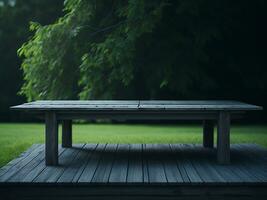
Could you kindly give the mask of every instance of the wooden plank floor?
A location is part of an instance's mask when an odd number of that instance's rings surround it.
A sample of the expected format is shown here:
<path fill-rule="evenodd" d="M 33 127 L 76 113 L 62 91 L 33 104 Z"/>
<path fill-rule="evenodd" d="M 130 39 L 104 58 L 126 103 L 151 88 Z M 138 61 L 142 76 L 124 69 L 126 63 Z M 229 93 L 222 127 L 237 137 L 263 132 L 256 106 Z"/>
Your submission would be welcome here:
<path fill-rule="evenodd" d="M 238 189 L 239 193 L 242 191 L 246 193 L 255 187 L 253 193 L 261 187 L 259 194 L 267 195 L 266 191 L 267 187 L 267 150 L 255 144 L 237 144 L 231 145 L 231 165 L 218 165 L 216 162 L 216 149 L 205 149 L 201 145 L 185 144 L 77 144 L 70 148 L 62 148 L 59 145 L 59 166 L 45 166 L 44 153 L 44 144 L 35 144 L 20 156 L 9 163 L 0 169 L 0 192 L 2 193 L 13 188 L 17 188 L 17 192 L 21 190 L 21 187 L 30 186 L 69 186 L 91 186 L 91 188 L 98 186 L 112 187 L 118 186 L 115 190 L 120 187 L 131 186 L 142 188 L 163 186 L 155 191 L 158 192 L 164 188 L 170 190 L 172 195 L 180 187 L 208 187 L 207 191 L 211 191 L 211 187 L 216 186 L 216 192 L 219 186 L 223 186 L 225 191 L 229 186 L 229 192 L 231 188 L 243 187 Z M 119 190 L 120 195 L 123 190 Z M 245 189 L 249 186 L 249 190 Z M 204 191 L 198 190 L 200 193 Z"/>
<path fill-rule="evenodd" d="M 80 144 L 76 145 L 72 148 L 64 148 L 59 147 L 59 161 L 60 165 L 56 167 L 50 166 L 45 166 L 44 157 L 44 145 L 34 145 L 17 159 L 13 160 L 0 170 L 0 182 L 29 182 L 54 183 L 58 182 L 63 183 L 102 183 L 106 184 L 119 183 L 129 184 L 132 183 L 144 183 L 148 184 L 155 183 L 171 184 L 176 183 L 234 183 L 255 182 L 253 183 L 267 182 L 267 151 L 259 146 L 251 144 L 236 144 L 231 146 L 231 159 L 232 161 L 230 165 L 218 165 L 216 162 L 216 154 L 215 150 L 205 149 L 199 145 L 185 144 Z"/>

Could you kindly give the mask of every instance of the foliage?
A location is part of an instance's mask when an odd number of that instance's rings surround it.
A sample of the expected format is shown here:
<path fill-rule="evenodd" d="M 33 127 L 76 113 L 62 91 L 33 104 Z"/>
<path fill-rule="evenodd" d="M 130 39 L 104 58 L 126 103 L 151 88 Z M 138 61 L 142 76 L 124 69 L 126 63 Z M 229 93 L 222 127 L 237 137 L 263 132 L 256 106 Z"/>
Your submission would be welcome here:
<path fill-rule="evenodd" d="M 17 55 L 17 49 L 32 35 L 28 30 L 29 21 L 37 21 L 43 24 L 47 24 L 51 23 L 60 16 L 63 5 L 63 0 L 0 0 L 0 89 L 1 93 L 0 102 L 0 121 L 5 120 L 18 119 L 20 115 L 9 112 L 9 106 L 24 102 L 25 101 L 25 97 L 17 95 L 23 82 L 22 70 L 20 70 L 21 60 Z"/>
<path fill-rule="evenodd" d="M 259 0 L 253 2 L 247 1 L 228 1 L 210 0 L 204 1 L 182 0 L 134 0 L 122 1 L 108 0 L 104 1 L 66 0 L 65 5 L 65 15 L 52 24 L 43 26 L 37 23 L 31 23 L 31 28 L 35 33 L 33 37 L 20 48 L 19 55 L 24 58 L 22 66 L 25 80 L 21 93 L 27 96 L 28 100 L 39 99 L 134 99 L 183 99 L 187 98 L 196 99 L 222 98 L 243 99 L 261 103 L 265 100 L 257 101 L 266 90 L 266 62 L 265 55 L 263 50 L 266 44 L 266 30 L 262 30 L 258 25 L 265 22 L 266 16 L 266 2 Z"/>
<path fill-rule="evenodd" d="M 77 97 L 79 91 L 82 99 L 93 98 L 111 98 L 117 91 L 119 85 L 123 85 L 127 86 L 133 78 L 133 63 L 136 41 L 144 32 L 151 32 L 155 24 L 159 19 L 164 2 L 158 1 L 152 1 L 148 3 L 144 1 L 131 1 L 127 2 L 111 1 L 93 1 L 73 0 L 65 2 L 65 15 L 52 25 L 42 26 L 36 23 L 31 23 L 31 30 L 36 31 L 34 37 L 20 48 L 19 55 L 25 57 L 22 67 L 24 71 L 26 81 L 22 89 L 22 93 L 26 94 L 29 100 L 36 99 L 68 99 Z"/>

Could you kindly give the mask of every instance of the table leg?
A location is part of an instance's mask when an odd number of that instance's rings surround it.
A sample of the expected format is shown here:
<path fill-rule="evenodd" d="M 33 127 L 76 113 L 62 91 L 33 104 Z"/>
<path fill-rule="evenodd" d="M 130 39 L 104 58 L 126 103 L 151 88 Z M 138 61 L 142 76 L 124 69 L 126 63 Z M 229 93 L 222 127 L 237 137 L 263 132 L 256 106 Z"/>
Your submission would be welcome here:
<path fill-rule="evenodd" d="M 217 134 L 217 160 L 219 164 L 229 164 L 230 162 L 230 113 L 226 111 L 220 111 L 219 114 L 218 118 L 218 122 L 217 127 L 218 127 Z"/>
<path fill-rule="evenodd" d="M 63 120 L 62 123 L 62 147 L 72 147 L 72 121 L 70 120 Z"/>
<path fill-rule="evenodd" d="M 206 148 L 213 148 L 214 146 L 214 122 L 211 120 L 204 120 L 203 123 L 203 146 Z"/>
<path fill-rule="evenodd" d="M 45 131 L 46 135 L 45 136 L 45 157 L 46 165 L 57 165 L 58 163 L 58 124 L 56 114 L 55 112 L 47 112 L 45 115 L 45 122 L 46 126 Z"/>

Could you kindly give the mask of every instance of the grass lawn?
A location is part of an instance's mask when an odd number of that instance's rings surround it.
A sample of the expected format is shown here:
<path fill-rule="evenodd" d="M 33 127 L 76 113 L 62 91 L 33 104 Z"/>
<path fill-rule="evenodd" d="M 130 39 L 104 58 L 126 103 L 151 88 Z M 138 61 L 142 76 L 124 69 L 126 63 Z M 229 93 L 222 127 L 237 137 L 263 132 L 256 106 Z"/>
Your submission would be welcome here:
<path fill-rule="evenodd" d="M 199 125 L 127 125 L 123 124 L 119 125 L 105 124 L 77 124 L 73 126 L 73 137 L 74 143 L 150 143 L 202 143 L 202 127 Z M 0 166 L 2 166 L 17 156 L 22 152 L 35 143 L 44 143 L 44 124 L 30 124 L 0 123 Z M 231 143 L 256 143 L 267 147 L 267 125 L 261 126 L 251 125 L 241 126 L 233 125 L 231 131 Z"/>

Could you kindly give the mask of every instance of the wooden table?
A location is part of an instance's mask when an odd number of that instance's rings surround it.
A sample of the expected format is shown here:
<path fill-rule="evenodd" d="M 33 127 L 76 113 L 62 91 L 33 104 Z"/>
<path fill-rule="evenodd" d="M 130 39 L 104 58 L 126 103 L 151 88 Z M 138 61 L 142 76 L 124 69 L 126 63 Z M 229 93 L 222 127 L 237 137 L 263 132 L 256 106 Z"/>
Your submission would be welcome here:
<path fill-rule="evenodd" d="M 127 119 L 150 120 L 203 120 L 203 146 L 209 148 L 213 148 L 214 142 L 214 122 L 217 122 L 217 161 L 221 164 L 228 164 L 230 161 L 230 119 L 241 117 L 248 111 L 255 110 L 262 110 L 262 107 L 257 106 L 236 101 L 163 101 L 159 100 L 155 101 L 138 101 L 134 100 L 130 101 L 101 101 L 103 100 L 95 101 L 58 101 L 37 101 L 11 107 L 12 110 L 23 110 L 34 114 L 45 119 L 46 128 L 45 131 L 45 143 L 46 149 L 45 153 L 47 165 L 58 165 L 58 122 L 62 120 L 62 147 L 72 147 L 72 119 L 96 119 L 100 118 L 113 119 Z"/>

